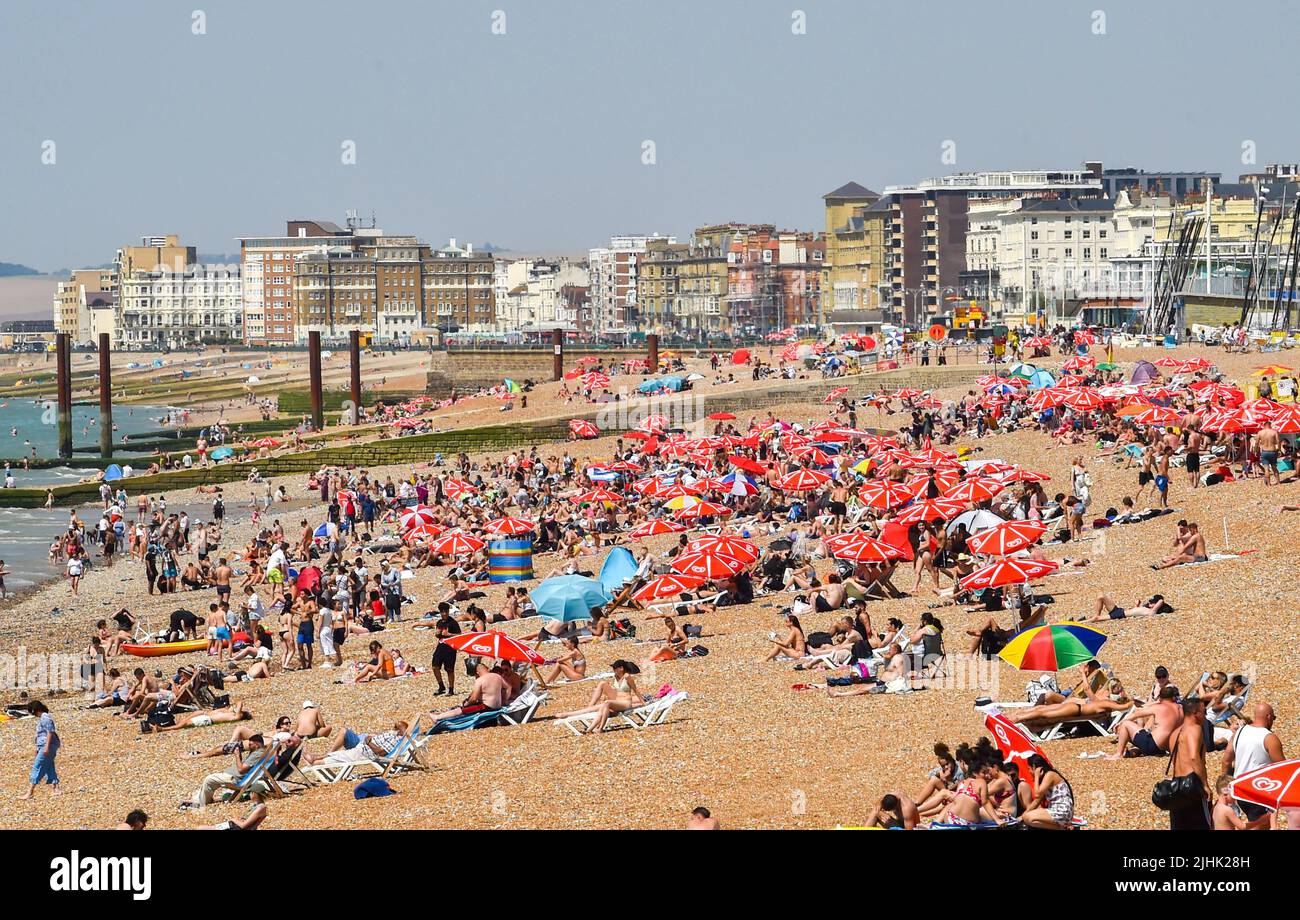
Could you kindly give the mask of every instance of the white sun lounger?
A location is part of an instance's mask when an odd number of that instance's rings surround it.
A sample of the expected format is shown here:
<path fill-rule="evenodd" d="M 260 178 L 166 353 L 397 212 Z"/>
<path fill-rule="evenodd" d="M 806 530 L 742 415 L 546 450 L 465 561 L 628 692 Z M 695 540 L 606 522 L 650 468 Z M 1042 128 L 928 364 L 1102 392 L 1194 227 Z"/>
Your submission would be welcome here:
<path fill-rule="evenodd" d="M 684 691 L 678 691 L 624 712 L 613 714 L 613 720 L 636 729 L 642 729 L 663 723 L 673 708 L 689 695 Z M 559 724 L 568 729 L 574 734 L 580 736 L 591 729 L 597 718 L 596 713 L 584 713 L 555 721 Z"/>
<path fill-rule="evenodd" d="M 511 725 L 519 726 L 532 721 L 541 705 L 549 700 L 549 694 L 544 691 L 538 692 L 533 684 L 523 690 L 509 706 L 502 710 L 500 718 Z"/>
<path fill-rule="evenodd" d="M 1071 728 L 1085 724 L 1090 725 L 1103 737 L 1110 738 L 1115 736 L 1115 730 L 1120 722 L 1134 710 L 1135 706 L 1106 716 L 1096 717 L 1081 717 L 1063 720 L 1037 731 L 1031 728 L 1025 723 L 1017 723 L 1020 728 L 1035 741 L 1042 742 L 1064 739 Z M 979 708 L 986 712 L 993 709 L 1030 708 L 1032 704 L 1025 702 L 996 702 Z"/>

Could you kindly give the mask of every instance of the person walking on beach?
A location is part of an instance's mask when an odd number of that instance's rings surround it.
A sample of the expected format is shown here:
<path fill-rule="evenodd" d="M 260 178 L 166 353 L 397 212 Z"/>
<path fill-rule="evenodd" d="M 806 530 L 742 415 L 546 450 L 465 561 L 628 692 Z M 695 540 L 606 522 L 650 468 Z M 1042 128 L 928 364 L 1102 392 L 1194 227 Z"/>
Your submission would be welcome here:
<path fill-rule="evenodd" d="M 1187 800 L 1170 809 L 1170 830 L 1212 830 L 1209 800 L 1210 785 L 1207 776 L 1203 738 L 1205 715 L 1204 699 L 1190 698 L 1183 701 L 1183 723 L 1174 735 L 1171 754 L 1171 773 L 1175 779 L 1193 777 L 1194 791 L 1188 793 Z"/>
<path fill-rule="evenodd" d="M 61 744 L 53 719 L 44 703 L 40 701 L 33 701 L 28 707 L 30 712 L 38 717 L 35 741 L 36 752 L 29 778 L 29 791 L 19 798 L 26 800 L 31 799 L 42 779 L 51 785 L 53 794 L 60 795 L 59 780 L 56 769 L 55 760 Z"/>

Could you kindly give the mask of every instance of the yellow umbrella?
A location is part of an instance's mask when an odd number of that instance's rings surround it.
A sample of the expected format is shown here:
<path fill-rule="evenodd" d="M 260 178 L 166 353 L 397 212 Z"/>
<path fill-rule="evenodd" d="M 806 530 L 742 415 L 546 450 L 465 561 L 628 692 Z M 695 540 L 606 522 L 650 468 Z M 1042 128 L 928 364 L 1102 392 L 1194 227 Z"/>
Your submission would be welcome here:
<path fill-rule="evenodd" d="M 1271 364 L 1260 367 L 1252 375 L 1262 377 L 1293 373 L 1295 369 L 1289 366 Z"/>
<path fill-rule="evenodd" d="M 672 498 L 665 502 L 665 507 L 674 510 L 679 510 L 690 507 L 699 503 L 700 499 L 694 496 L 679 495 Z"/>
<path fill-rule="evenodd" d="M 851 468 L 856 472 L 864 474 L 870 471 L 873 465 L 871 458 L 864 458 Z"/>

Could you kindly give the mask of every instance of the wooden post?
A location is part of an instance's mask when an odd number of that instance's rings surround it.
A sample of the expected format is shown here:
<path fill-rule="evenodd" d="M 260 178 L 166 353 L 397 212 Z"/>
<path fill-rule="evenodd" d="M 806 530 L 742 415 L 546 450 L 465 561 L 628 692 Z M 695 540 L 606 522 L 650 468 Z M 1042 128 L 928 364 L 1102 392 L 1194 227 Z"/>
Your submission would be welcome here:
<path fill-rule="evenodd" d="M 314 330 L 309 332 L 309 354 L 310 396 L 313 428 L 318 431 L 323 429 L 324 425 L 322 381 L 321 356 L 321 339 L 320 332 Z"/>
<path fill-rule="evenodd" d="M 659 355 L 659 343 L 657 334 L 651 333 L 646 336 L 649 370 L 652 374 L 657 370 Z"/>
<path fill-rule="evenodd" d="M 351 329 L 349 337 L 350 373 L 350 384 L 353 419 L 353 424 L 360 424 L 362 399 L 360 360 L 360 331 Z"/>
<path fill-rule="evenodd" d="M 103 457 L 108 458 L 112 456 L 113 448 L 113 418 L 112 411 L 111 350 L 109 333 L 100 333 L 98 340 L 99 372 L 99 397 L 100 409 L 98 422 L 100 429 L 100 450 Z"/>
<path fill-rule="evenodd" d="M 553 381 L 558 381 L 562 379 L 563 375 L 563 350 L 564 334 L 563 330 L 557 328 L 552 330 L 551 336 L 553 349 Z"/>
<path fill-rule="evenodd" d="M 70 334 L 59 332 L 56 336 L 58 453 L 61 459 L 71 459 L 73 455 L 72 440 L 72 396 L 71 373 Z"/>

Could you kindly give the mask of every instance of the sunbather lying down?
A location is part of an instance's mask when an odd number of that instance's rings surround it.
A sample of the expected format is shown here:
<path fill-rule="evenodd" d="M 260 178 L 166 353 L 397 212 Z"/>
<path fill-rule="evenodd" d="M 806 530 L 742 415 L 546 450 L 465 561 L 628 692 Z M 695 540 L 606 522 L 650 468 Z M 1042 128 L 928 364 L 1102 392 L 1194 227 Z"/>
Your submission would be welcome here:
<path fill-rule="evenodd" d="M 254 715 L 240 703 L 235 706 L 183 714 L 176 716 L 174 724 L 167 726 L 158 726 L 146 721 L 141 723 L 144 733 L 166 732 L 191 727 L 200 727 L 251 720 Z"/>
<path fill-rule="evenodd" d="M 1127 618 L 1138 618 L 1174 612 L 1174 608 L 1164 600 L 1163 595 L 1157 594 L 1143 601 L 1126 608 L 1120 607 L 1110 595 L 1102 594 L 1097 598 L 1094 613 L 1090 616 L 1073 618 L 1069 621 L 1088 623 Z"/>
<path fill-rule="evenodd" d="M 1119 689 L 1111 689 L 1108 698 L 1088 699 L 1068 699 L 1064 702 L 1026 708 L 1005 713 L 1006 717 L 1013 723 L 1028 723 L 1035 726 L 1051 726 L 1067 720 L 1100 718 L 1114 713 L 1131 709 L 1134 704 L 1117 681 L 1112 681 L 1112 686 Z"/>

